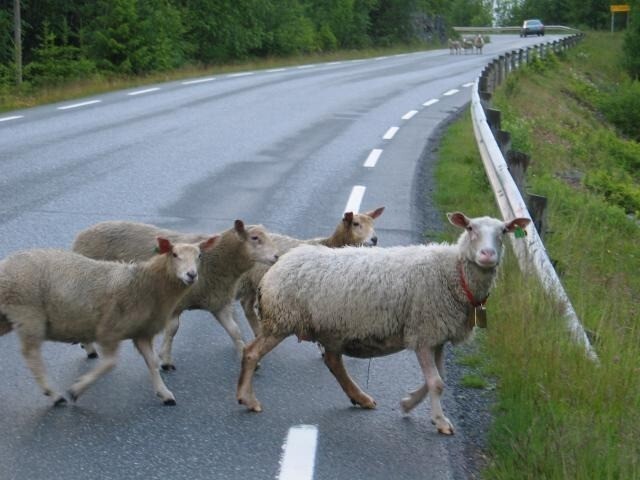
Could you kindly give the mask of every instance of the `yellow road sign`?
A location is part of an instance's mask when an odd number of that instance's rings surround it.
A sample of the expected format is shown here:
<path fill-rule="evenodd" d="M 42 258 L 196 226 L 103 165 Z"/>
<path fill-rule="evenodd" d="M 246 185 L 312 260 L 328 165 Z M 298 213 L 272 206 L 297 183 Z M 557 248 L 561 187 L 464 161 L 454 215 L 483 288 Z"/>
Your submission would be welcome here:
<path fill-rule="evenodd" d="M 630 5 L 622 4 L 620 5 L 611 5 L 609 10 L 613 13 L 624 12 L 629 12 L 630 10 Z"/>

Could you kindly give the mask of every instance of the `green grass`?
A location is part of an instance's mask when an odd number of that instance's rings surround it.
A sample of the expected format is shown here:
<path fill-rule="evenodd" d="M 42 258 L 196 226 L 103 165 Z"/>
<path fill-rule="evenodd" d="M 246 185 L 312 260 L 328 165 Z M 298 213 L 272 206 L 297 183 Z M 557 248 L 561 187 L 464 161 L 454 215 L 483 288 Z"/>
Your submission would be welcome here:
<path fill-rule="evenodd" d="M 97 75 L 91 78 L 70 81 L 63 84 L 37 88 L 31 88 L 27 83 L 20 88 L 10 88 L 0 89 L 0 112 L 29 107 L 70 99 L 83 97 L 126 88 L 209 75 L 218 75 L 242 71 L 268 69 L 296 65 L 366 58 L 439 48 L 443 47 L 439 45 L 426 46 L 421 44 L 357 50 L 343 50 L 334 52 L 248 60 L 222 65 L 218 65 L 203 67 L 189 66 L 177 70 L 140 76 L 117 76 Z"/>
<path fill-rule="evenodd" d="M 495 421 L 490 434 L 490 462 L 482 477 L 496 479 L 640 479 L 640 257 L 640 227 L 618 202 L 584 184 L 592 170 L 622 168 L 615 149 L 634 148 L 622 143 L 594 107 L 580 97 L 566 78 L 590 79 L 596 89 L 605 89 L 607 84 L 621 80 L 616 55 L 621 36 L 591 33 L 580 46 L 559 60 L 540 69 L 523 71 L 496 93 L 495 103 L 503 111 L 503 125 L 516 126 L 520 145 L 526 146 L 533 159 L 527 177 L 528 191 L 549 197 L 549 231 L 544 239 L 549 255 L 557 261 L 562 281 L 582 322 L 597 335 L 596 349 L 600 358 L 599 366 L 586 359 L 582 350 L 570 341 L 558 305 L 541 288 L 535 278 L 523 277 L 511 252 L 506 257 L 488 306 L 489 326 L 478 347 L 487 364 L 477 367 L 498 379 Z M 437 201 L 442 211 L 461 210 L 471 215 L 498 215 L 493 196 L 484 177 L 468 113 L 448 130 L 443 140 L 437 172 Z M 639 182 L 631 172 L 631 184 L 637 187 Z M 448 233 L 457 235 L 452 227 Z"/>
<path fill-rule="evenodd" d="M 462 376 L 460 382 L 461 386 L 468 388 L 483 389 L 487 388 L 489 384 L 484 378 L 478 375 L 474 374 L 466 374 Z"/>

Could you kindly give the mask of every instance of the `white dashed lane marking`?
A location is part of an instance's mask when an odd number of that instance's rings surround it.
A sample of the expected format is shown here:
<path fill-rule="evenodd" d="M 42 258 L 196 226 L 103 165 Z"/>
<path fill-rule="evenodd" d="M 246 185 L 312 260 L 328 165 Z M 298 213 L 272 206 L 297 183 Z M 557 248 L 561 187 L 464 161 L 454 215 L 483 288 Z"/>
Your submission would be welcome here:
<path fill-rule="evenodd" d="M 11 116 L 0 118 L 0 122 L 2 122 L 14 120 L 22 118 L 24 118 L 24 116 L 22 115 L 13 115 L 15 116 Z"/>
<path fill-rule="evenodd" d="M 399 129 L 399 127 L 395 126 L 389 128 L 382 138 L 385 140 L 389 140 L 393 138 L 398 131 Z"/>
<path fill-rule="evenodd" d="M 423 103 L 423 106 L 427 107 L 432 105 L 438 102 L 440 100 L 436 99 L 431 99 Z"/>
<path fill-rule="evenodd" d="M 209 78 L 205 78 L 181 82 L 182 85 L 190 85 L 202 83 L 209 82 L 216 80 L 216 77 L 207 77 Z"/>
<path fill-rule="evenodd" d="M 442 94 L 445 96 L 450 96 L 455 94 L 459 92 L 459 90 L 457 89 L 452 89 Z"/>
<path fill-rule="evenodd" d="M 313 425 L 299 425 L 290 428 L 285 442 L 283 446 L 283 452 L 280 467 L 280 472 L 278 476 L 278 480 L 313 480 L 318 431 L 317 427 Z"/>
<path fill-rule="evenodd" d="M 344 212 L 352 212 L 357 213 L 359 210 L 366 188 L 365 186 L 357 185 L 353 187 L 347 203 L 345 207 Z"/>
<path fill-rule="evenodd" d="M 69 105 L 58 107 L 56 108 L 59 110 L 65 110 L 77 108 L 94 104 L 101 103 L 101 100 L 90 100 L 92 101 L 87 101 Z"/>
<path fill-rule="evenodd" d="M 364 167 L 371 168 L 375 167 L 375 166 L 383 151 L 382 149 L 373 149 L 370 153 L 363 165 Z"/>
<path fill-rule="evenodd" d="M 152 87 L 154 88 L 150 88 L 136 91 L 132 92 L 130 92 L 126 95 L 133 96 L 149 93 L 154 92 L 160 90 L 160 88 L 158 87 Z"/>
<path fill-rule="evenodd" d="M 411 110 L 401 117 L 404 120 L 408 120 L 410 119 L 418 113 L 418 111 L 416 110 Z"/>
<path fill-rule="evenodd" d="M 468 82 L 470 83 L 466 83 L 462 85 L 462 87 L 467 88 L 468 88 L 474 85 L 476 83 L 474 82 Z"/>

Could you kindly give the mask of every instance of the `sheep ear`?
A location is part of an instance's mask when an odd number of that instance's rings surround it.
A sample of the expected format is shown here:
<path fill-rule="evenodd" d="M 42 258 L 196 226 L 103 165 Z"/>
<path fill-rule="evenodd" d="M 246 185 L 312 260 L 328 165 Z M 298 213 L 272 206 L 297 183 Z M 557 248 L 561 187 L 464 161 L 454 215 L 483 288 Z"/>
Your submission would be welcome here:
<path fill-rule="evenodd" d="M 244 223 L 242 220 L 237 219 L 234 223 L 234 228 L 237 234 L 243 239 L 247 237 L 247 234 Z"/>
<path fill-rule="evenodd" d="M 157 241 L 158 245 L 156 252 L 159 254 L 165 254 L 171 252 L 172 252 L 173 247 L 171 243 L 167 238 L 161 237 L 157 237 Z"/>
<path fill-rule="evenodd" d="M 364 214 L 374 219 L 380 216 L 383 212 L 385 208 L 384 206 L 382 207 L 380 207 L 372 211 L 366 213 Z"/>
<path fill-rule="evenodd" d="M 467 228 L 470 222 L 470 219 L 460 212 L 454 212 L 450 213 L 446 213 L 450 223 L 461 228 Z"/>
<path fill-rule="evenodd" d="M 352 223 L 354 214 L 353 212 L 345 212 L 343 218 L 343 222 L 350 225 Z"/>
<path fill-rule="evenodd" d="M 518 227 L 523 229 L 527 227 L 531 221 L 529 218 L 515 218 L 509 222 L 505 222 L 505 226 L 504 228 L 506 233 L 514 232 Z"/>
<path fill-rule="evenodd" d="M 211 250 L 215 245 L 216 244 L 218 239 L 219 239 L 219 235 L 215 235 L 200 243 L 199 246 L 200 250 L 204 252 Z"/>

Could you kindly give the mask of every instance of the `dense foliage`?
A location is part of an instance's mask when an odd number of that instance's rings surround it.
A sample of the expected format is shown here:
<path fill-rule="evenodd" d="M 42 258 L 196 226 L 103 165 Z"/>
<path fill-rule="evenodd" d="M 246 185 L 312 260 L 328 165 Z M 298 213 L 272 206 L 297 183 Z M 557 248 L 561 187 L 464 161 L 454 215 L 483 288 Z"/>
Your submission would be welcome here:
<path fill-rule="evenodd" d="M 262 57 L 280 56 L 421 42 L 443 42 L 452 24 L 490 25 L 491 21 L 491 0 L 338 0 L 98 0 L 91 2 L 76 0 L 20 0 L 23 60 L 25 85 L 49 85 L 92 75 L 136 75 L 173 69 L 188 65 L 210 65 Z M 0 87 L 12 85 L 15 78 L 14 55 L 14 0 L 0 0 Z"/>

